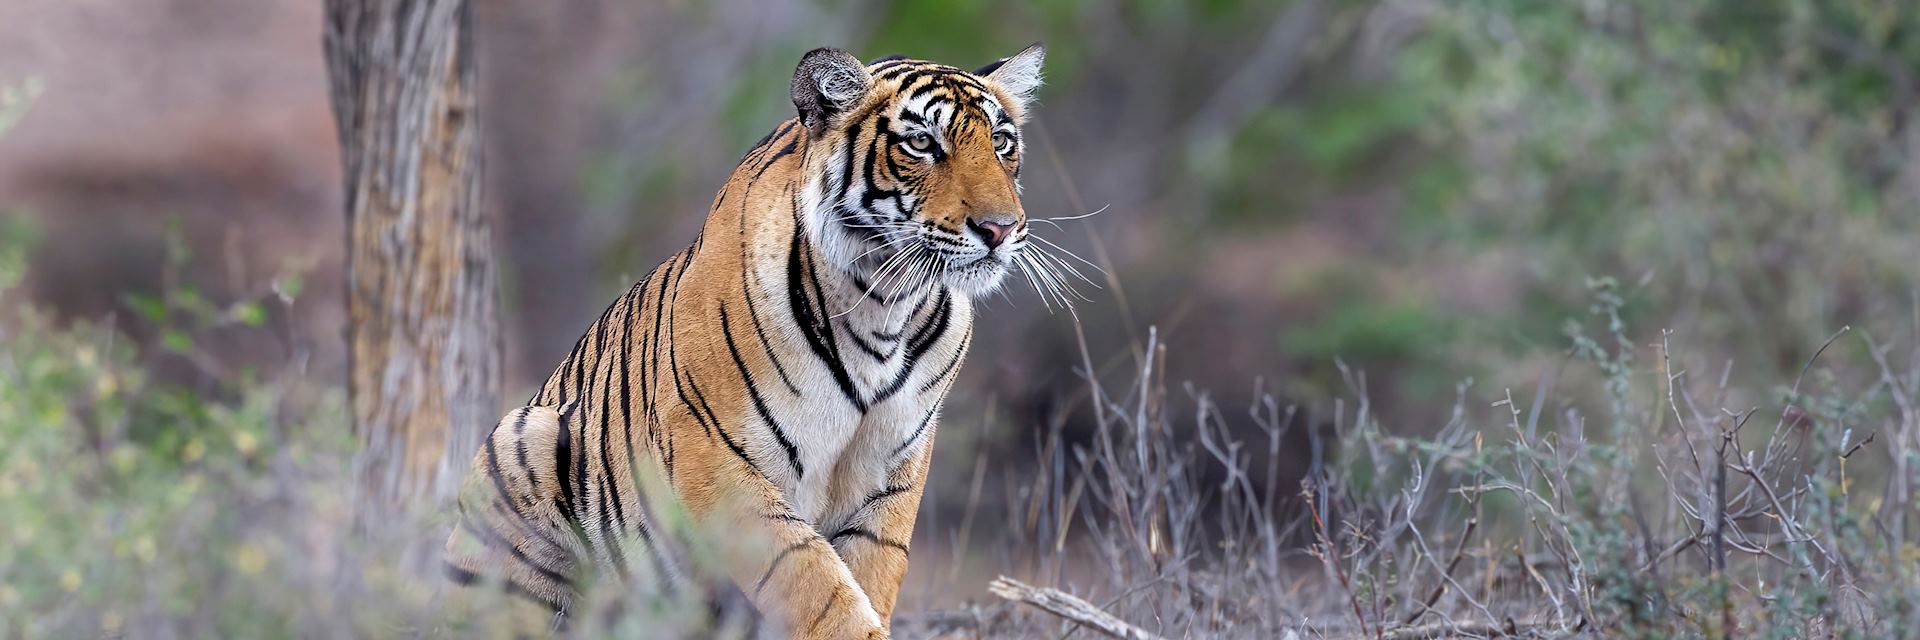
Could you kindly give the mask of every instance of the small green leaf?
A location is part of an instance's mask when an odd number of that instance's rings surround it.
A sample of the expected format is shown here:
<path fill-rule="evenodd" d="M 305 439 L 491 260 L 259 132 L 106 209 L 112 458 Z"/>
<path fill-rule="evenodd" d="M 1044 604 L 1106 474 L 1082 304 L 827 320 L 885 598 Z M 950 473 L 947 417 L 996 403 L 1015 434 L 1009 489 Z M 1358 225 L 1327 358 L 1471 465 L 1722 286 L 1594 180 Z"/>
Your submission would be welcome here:
<path fill-rule="evenodd" d="M 157 325 L 164 324 L 168 314 L 167 304 L 157 296 L 135 293 L 126 295 L 126 305 L 141 318 L 146 321 Z"/>
<path fill-rule="evenodd" d="M 183 354 L 190 353 L 194 347 L 193 339 L 181 330 L 169 330 L 163 335 L 162 344 L 165 349 L 171 352 Z"/>
<path fill-rule="evenodd" d="M 251 327 L 258 327 L 263 325 L 266 319 L 264 308 L 256 301 L 245 301 L 232 306 L 229 311 L 229 316 L 243 325 Z"/>
<path fill-rule="evenodd" d="M 290 306 L 299 296 L 303 287 L 303 280 L 299 274 L 288 274 L 275 279 L 272 284 L 272 289 L 283 303 Z"/>

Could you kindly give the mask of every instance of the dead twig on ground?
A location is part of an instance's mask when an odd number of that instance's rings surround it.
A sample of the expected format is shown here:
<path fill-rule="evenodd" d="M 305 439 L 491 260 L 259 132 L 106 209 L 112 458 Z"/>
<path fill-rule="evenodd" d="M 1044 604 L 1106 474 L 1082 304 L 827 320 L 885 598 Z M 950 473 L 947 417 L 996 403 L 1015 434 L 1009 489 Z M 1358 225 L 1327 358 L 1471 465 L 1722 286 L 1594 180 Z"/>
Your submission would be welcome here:
<path fill-rule="evenodd" d="M 1055 589 L 1032 586 L 1001 575 L 989 585 L 989 590 L 995 595 L 1004 599 L 1027 604 L 1115 638 L 1126 640 L 1160 640 L 1160 637 L 1134 626 L 1111 615 L 1080 598 Z"/>

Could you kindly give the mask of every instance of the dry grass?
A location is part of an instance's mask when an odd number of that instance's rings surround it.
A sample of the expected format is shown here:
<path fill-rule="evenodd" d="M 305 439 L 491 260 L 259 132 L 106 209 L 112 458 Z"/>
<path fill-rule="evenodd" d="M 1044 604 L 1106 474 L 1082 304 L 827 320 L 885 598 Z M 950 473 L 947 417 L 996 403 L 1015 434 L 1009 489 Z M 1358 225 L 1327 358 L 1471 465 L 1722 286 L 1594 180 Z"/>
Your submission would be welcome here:
<path fill-rule="evenodd" d="M 1065 442 L 1055 429 L 1037 452 L 1037 471 L 1009 507 L 1011 556 L 1001 565 L 1025 580 L 1069 592 L 1114 619 L 1163 637 L 1332 638 L 1475 637 L 1889 637 L 1913 624 L 1915 516 L 1909 497 L 1920 393 L 1920 350 L 1887 346 L 1856 330 L 1840 330 L 1782 389 L 1754 394 L 1727 388 L 1732 362 L 1684 357 L 1672 335 L 1644 345 L 1628 339 L 1612 282 L 1594 283 L 1596 336 L 1573 324 L 1569 363 L 1530 391 L 1478 390 L 1463 382 L 1451 412 L 1431 425 L 1391 431 L 1372 414 L 1365 375 L 1340 367 L 1351 396 L 1302 409 L 1265 394 L 1245 413 L 1231 414 L 1194 389 L 1177 399 L 1165 391 L 1166 345 L 1149 340 L 1146 360 L 1122 386 L 1090 382 L 1096 431 L 1090 442 Z M 1052 608 L 986 603 L 962 611 L 919 614 L 905 621 L 909 636 L 1062 637 L 1081 627 Z M 1313 468 L 1297 486 L 1279 482 L 1273 463 L 1290 429 L 1307 429 Z"/>

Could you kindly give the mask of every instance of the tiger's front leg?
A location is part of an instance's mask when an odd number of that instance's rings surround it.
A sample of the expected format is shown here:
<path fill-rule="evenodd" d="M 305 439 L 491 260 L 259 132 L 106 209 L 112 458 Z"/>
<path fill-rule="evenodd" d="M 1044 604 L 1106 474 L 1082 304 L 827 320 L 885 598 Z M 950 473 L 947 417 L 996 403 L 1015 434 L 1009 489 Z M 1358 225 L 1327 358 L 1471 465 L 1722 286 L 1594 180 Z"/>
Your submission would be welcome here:
<path fill-rule="evenodd" d="M 829 535 L 829 539 L 864 591 L 885 626 L 889 629 L 899 590 L 908 569 L 909 545 L 931 458 L 933 438 L 929 435 L 926 442 L 888 474 L 886 485 L 868 494 L 850 518 Z"/>
<path fill-rule="evenodd" d="M 810 640 L 880 640 L 890 637 L 884 620 L 831 543 L 812 524 L 796 514 L 777 487 L 758 470 L 715 438 L 691 438 L 700 445 L 682 444 L 673 471 L 672 482 L 693 517 L 709 531 L 743 539 L 745 549 L 726 554 L 727 570 L 759 612 L 780 625 L 785 637 Z M 701 433 L 696 425 L 691 432 Z"/>

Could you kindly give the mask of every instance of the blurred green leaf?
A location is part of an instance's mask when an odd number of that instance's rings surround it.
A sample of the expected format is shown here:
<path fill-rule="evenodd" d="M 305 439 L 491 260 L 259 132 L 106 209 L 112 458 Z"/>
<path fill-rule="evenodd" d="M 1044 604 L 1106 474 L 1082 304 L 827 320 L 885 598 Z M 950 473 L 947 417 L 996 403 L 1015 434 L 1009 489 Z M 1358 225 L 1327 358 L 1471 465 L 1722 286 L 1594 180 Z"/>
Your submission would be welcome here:
<path fill-rule="evenodd" d="M 284 305 L 291 306 L 299 297 L 303 289 L 304 281 L 301 275 L 296 273 L 289 273 L 278 277 L 273 280 L 271 288 Z"/>
<path fill-rule="evenodd" d="M 176 354 L 190 354 L 194 349 L 194 341 L 186 332 L 176 329 L 171 329 L 163 333 L 162 344 L 165 349 Z"/>
<path fill-rule="evenodd" d="M 266 318 L 265 309 L 256 301 L 247 301 L 233 305 L 229 311 L 229 316 L 243 325 L 251 327 L 258 327 L 264 324 Z"/>
<path fill-rule="evenodd" d="M 129 293 L 124 296 L 126 304 L 141 320 L 158 326 L 167 324 L 169 308 L 166 302 L 158 296 L 138 293 Z"/>

